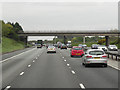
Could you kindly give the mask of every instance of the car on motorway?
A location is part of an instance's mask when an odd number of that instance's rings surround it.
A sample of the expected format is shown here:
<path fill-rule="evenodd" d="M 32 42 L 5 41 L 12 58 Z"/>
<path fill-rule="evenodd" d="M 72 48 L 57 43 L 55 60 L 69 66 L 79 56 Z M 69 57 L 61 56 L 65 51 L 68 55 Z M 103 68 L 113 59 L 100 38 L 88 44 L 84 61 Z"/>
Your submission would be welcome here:
<path fill-rule="evenodd" d="M 58 44 L 58 48 L 61 48 L 61 45 L 63 44 Z"/>
<path fill-rule="evenodd" d="M 118 51 L 118 49 L 116 45 L 109 45 L 108 48 L 108 50 L 113 51 Z"/>
<path fill-rule="evenodd" d="M 85 67 L 91 64 L 95 64 L 97 65 L 100 64 L 105 66 L 103 67 L 107 67 L 107 63 L 108 59 L 107 61 L 107 56 L 103 50 L 99 49 L 90 49 L 86 51 L 85 54 L 82 59 L 82 64 L 86 66 Z"/>
<path fill-rule="evenodd" d="M 73 46 L 71 50 L 70 55 L 71 57 L 76 56 L 81 56 L 81 58 L 84 54 L 83 48 L 78 46 Z"/>
<path fill-rule="evenodd" d="M 83 49 L 84 48 L 88 46 L 85 44 L 82 45 Z"/>
<path fill-rule="evenodd" d="M 64 44 L 62 44 L 60 48 L 63 49 L 67 49 L 67 46 Z"/>
<path fill-rule="evenodd" d="M 67 44 L 68 49 L 69 48 L 72 48 L 72 45 L 71 44 Z"/>
<path fill-rule="evenodd" d="M 54 44 L 55 47 L 57 47 L 57 44 Z"/>
<path fill-rule="evenodd" d="M 82 47 L 84 50 L 87 50 L 88 48 L 86 44 L 83 44 Z"/>
<path fill-rule="evenodd" d="M 48 46 L 47 51 L 47 53 L 56 53 L 56 49 L 55 46 Z"/>
<path fill-rule="evenodd" d="M 107 47 L 104 45 L 100 45 L 99 44 L 98 49 L 104 50 L 105 52 L 108 51 Z"/>
<path fill-rule="evenodd" d="M 82 47 L 82 44 L 77 45 L 80 47 Z"/>
<path fill-rule="evenodd" d="M 42 48 L 42 45 L 41 44 L 37 44 L 37 48 Z"/>
<path fill-rule="evenodd" d="M 98 49 L 98 46 L 100 45 L 96 44 L 92 44 L 91 49 Z"/>

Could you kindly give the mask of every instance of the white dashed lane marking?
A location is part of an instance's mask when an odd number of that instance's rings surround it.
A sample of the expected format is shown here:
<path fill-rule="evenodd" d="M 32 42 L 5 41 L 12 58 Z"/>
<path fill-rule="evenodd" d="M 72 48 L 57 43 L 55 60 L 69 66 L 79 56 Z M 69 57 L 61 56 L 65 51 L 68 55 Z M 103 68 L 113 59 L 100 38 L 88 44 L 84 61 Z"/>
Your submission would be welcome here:
<path fill-rule="evenodd" d="M 72 74 L 75 74 L 75 71 L 72 70 L 72 72 L 71 70 Z"/>
<path fill-rule="evenodd" d="M 35 62 L 34 59 L 33 62 Z"/>
<path fill-rule="evenodd" d="M 7 90 L 11 88 L 11 86 L 7 86 L 4 90 Z"/>
<path fill-rule="evenodd" d="M 20 75 L 21 76 L 25 73 L 23 72 L 21 72 Z"/>
<path fill-rule="evenodd" d="M 31 65 L 28 65 L 28 67 L 31 67 Z"/>
<path fill-rule="evenodd" d="M 67 64 L 67 66 L 70 66 L 70 64 Z"/>
<path fill-rule="evenodd" d="M 64 60 L 65 62 L 67 61 L 65 60 Z"/>
<path fill-rule="evenodd" d="M 80 85 L 79 83 L 80 88 L 85 89 L 85 86 L 81 83 Z"/>

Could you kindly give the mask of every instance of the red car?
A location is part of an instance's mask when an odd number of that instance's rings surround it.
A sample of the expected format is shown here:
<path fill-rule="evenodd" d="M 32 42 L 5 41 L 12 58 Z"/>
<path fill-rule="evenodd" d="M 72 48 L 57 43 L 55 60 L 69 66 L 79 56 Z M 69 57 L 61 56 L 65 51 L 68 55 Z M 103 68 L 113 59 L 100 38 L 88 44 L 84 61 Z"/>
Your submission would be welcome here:
<path fill-rule="evenodd" d="M 73 46 L 71 50 L 71 57 L 76 56 L 81 56 L 81 58 L 84 54 L 83 48 L 78 46 Z"/>

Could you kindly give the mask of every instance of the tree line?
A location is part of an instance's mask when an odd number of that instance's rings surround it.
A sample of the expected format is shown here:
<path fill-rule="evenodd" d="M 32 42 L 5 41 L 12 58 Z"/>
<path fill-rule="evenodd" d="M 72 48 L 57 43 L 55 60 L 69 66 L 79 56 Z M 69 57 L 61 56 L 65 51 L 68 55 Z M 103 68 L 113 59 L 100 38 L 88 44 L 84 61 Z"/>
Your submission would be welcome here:
<path fill-rule="evenodd" d="M 2 31 L 2 38 L 3 36 L 6 37 L 13 39 L 17 41 L 24 41 L 24 37 L 19 37 L 18 34 L 20 32 L 24 32 L 22 26 L 19 26 L 21 25 L 17 22 L 13 23 L 9 22 L 5 23 L 5 22 L 1 20 L 0 23 L 1 21 Z"/>

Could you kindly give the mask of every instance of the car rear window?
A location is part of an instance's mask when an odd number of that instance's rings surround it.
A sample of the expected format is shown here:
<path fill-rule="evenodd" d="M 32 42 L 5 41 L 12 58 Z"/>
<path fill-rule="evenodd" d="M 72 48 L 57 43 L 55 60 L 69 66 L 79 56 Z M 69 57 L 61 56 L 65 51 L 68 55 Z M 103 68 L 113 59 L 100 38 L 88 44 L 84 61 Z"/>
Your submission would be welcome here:
<path fill-rule="evenodd" d="M 47 48 L 54 48 L 54 46 L 50 46 Z"/>
<path fill-rule="evenodd" d="M 65 47 L 67 46 L 65 45 L 61 45 Z"/>
<path fill-rule="evenodd" d="M 73 48 L 73 50 L 82 50 L 82 48 Z"/>
<path fill-rule="evenodd" d="M 117 47 L 115 45 L 111 45 L 111 47 Z"/>
<path fill-rule="evenodd" d="M 105 53 L 102 51 L 90 51 L 89 54 L 92 55 L 103 55 Z"/>

